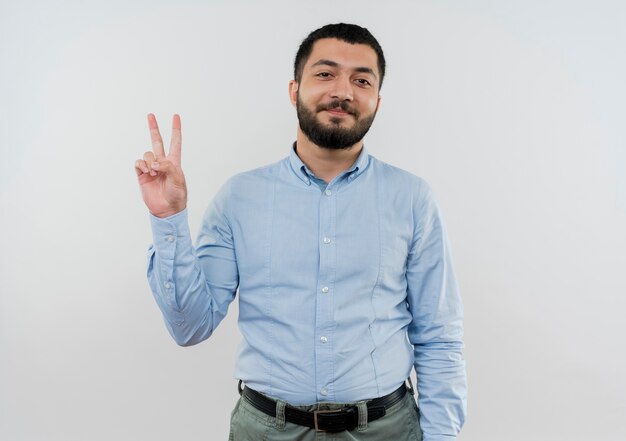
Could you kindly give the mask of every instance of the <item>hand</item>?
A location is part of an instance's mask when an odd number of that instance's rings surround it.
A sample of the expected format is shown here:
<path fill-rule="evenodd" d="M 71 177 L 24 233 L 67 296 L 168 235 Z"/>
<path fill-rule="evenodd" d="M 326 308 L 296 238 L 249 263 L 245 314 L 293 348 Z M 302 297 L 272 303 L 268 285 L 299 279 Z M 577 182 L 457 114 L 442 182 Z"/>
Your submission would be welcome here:
<path fill-rule="evenodd" d="M 171 141 L 168 156 L 165 155 L 164 147 L 155 116 L 149 113 L 148 120 L 153 150 L 144 153 L 143 158 L 135 162 L 135 168 L 143 199 L 150 212 L 155 216 L 162 218 L 175 214 L 186 208 L 187 196 L 186 182 L 181 166 L 181 147 L 182 141 L 180 116 L 176 114 L 173 117 Z"/>

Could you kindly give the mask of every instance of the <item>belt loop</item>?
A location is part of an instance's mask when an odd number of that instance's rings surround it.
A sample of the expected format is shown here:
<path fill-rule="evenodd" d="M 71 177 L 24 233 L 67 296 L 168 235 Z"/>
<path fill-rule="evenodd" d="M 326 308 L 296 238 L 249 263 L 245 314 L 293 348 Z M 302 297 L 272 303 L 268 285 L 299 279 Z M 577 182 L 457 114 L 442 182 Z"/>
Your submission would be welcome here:
<path fill-rule="evenodd" d="M 284 431 L 286 423 L 285 420 L 285 409 L 286 403 L 285 401 L 277 400 L 276 403 L 276 428 L 281 431 Z"/>
<path fill-rule="evenodd" d="M 411 395 L 415 395 L 415 389 L 414 389 L 412 381 L 410 375 L 407 379 L 409 384 L 408 385 L 408 389 L 411 394 Z"/>
<path fill-rule="evenodd" d="M 361 401 L 356 403 L 357 404 L 358 414 L 358 423 L 357 430 L 359 431 L 363 431 L 367 428 L 368 416 L 367 402 L 365 401 Z"/>
<path fill-rule="evenodd" d="M 242 395 L 243 391 L 242 384 L 242 380 L 240 379 L 238 383 L 238 391 L 240 396 Z"/>

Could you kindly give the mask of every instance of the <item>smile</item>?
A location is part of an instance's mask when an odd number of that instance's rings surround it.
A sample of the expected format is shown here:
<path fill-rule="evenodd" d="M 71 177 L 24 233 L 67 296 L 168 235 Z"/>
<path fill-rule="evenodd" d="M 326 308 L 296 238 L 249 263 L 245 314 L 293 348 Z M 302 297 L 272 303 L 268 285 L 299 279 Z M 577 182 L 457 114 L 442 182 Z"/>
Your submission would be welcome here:
<path fill-rule="evenodd" d="M 334 108 L 332 109 L 326 109 L 326 113 L 327 112 L 334 116 L 347 116 L 351 114 L 339 108 Z"/>

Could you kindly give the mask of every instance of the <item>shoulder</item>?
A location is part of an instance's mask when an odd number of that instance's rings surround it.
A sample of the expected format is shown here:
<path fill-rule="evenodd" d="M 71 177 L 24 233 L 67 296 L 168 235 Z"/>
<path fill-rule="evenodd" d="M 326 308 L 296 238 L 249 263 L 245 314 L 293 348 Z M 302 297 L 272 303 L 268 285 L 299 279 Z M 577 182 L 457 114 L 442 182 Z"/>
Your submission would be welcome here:
<path fill-rule="evenodd" d="M 400 193 L 408 193 L 414 201 L 422 201 L 426 198 L 432 198 L 432 191 L 431 187 L 425 179 L 406 170 L 390 164 L 370 155 L 370 165 L 374 174 L 379 178 L 379 182 L 388 189 Z"/>
<path fill-rule="evenodd" d="M 238 193 L 241 191 L 249 191 L 272 181 L 273 179 L 285 165 L 285 159 L 282 159 L 273 163 L 237 173 L 226 180 L 221 188 L 220 192 L 224 193 L 229 193 L 233 192 Z"/>
<path fill-rule="evenodd" d="M 222 200 L 227 205 L 231 207 L 243 204 L 248 204 L 252 201 L 257 201 L 264 199 L 262 195 L 267 195 L 270 188 L 274 183 L 281 170 L 286 166 L 286 160 L 282 159 L 273 163 L 237 173 L 226 180 L 218 192 L 216 198 Z"/>

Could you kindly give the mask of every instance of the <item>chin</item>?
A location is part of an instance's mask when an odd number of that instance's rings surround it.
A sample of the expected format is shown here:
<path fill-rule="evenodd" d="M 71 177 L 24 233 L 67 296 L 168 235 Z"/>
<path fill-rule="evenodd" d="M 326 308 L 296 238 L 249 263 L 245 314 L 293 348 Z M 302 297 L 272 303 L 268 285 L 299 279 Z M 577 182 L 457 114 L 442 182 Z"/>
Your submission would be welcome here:
<path fill-rule="evenodd" d="M 353 127 L 356 123 L 355 121 L 349 121 L 349 120 L 345 118 L 334 117 L 330 116 L 326 121 L 321 121 L 323 125 L 324 124 L 329 127 L 335 127 L 340 126 L 344 128 L 349 129 Z"/>

